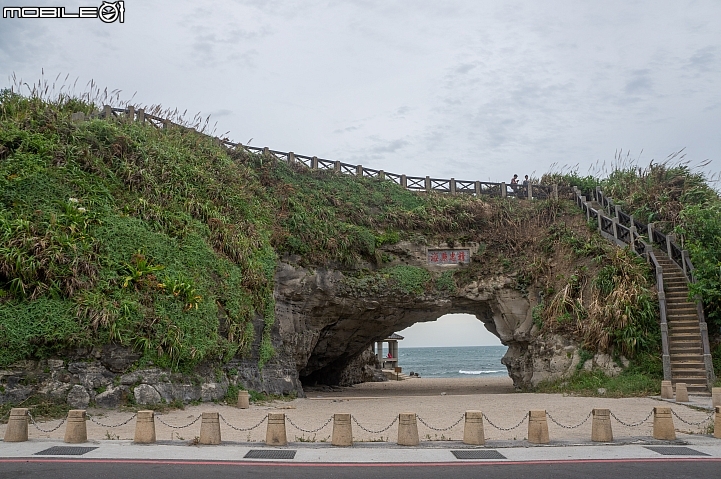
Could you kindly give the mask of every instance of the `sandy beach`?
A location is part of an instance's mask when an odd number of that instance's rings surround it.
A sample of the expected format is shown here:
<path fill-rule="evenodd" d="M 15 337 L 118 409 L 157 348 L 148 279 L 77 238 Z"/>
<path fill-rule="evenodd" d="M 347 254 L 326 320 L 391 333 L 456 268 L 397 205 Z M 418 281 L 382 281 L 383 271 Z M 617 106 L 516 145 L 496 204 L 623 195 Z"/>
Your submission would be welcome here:
<path fill-rule="evenodd" d="M 704 421 L 710 414 L 679 404 L 671 404 L 652 398 L 589 398 L 565 396 L 561 394 L 514 393 L 510 378 L 419 379 L 360 384 L 349 388 L 307 388 L 306 398 L 257 404 L 245 409 L 211 403 L 187 407 L 183 410 L 169 410 L 156 417 L 157 440 L 190 442 L 200 434 L 200 420 L 184 428 L 203 412 L 216 411 L 221 415 L 222 441 L 245 442 L 264 442 L 266 424 L 247 431 L 237 429 L 247 429 L 261 422 L 269 412 L 284 412 L 287 417 L 288 441 L 329 442 L 332 431 L 332 414 L 337 413 L 351 413 L 354 419 L 353 432 L 355 441 L 397 441 L 397 415 L 401 412 L 415 412 L 419 418 L 419 435 L 422 441 L 437 440 L 461 440 L 463 435 L 463 415 L 466 410 L 482 410 L 485 414 L 484 428 L 486 440 L 523 441 L 527 434 L 527 420 L 522 420 L 530 409 L 546 409 L 549 415 L 549 432 L 551 440 L 588 442 L 592 425 L 588 415 L 593 408 L 607 408 L 625 423 L 644 423 L 634 427 L 625 426 L 615 420 L 611 421 L 615 439 L 651 436 L 653 419 L 648 417 L 654 406 L 670 406 L 678 416 L 689 422 Z M 133 439 L 135 421 L 116 427 L 108 427 L 124 422 L 134 414 L 131 410 L 108 411 L 89 409 L 92 420 L 87 423 L 89 440 Z M 64 438 L 64 425 L 52 433 L 42 433 L 31 425 L 29 429 L 30 438 Z M 700 433 L 703 427 L 687 425 L 674 418 L 677 431 L 684 433 Z M 57 420 L 39 424 L 44 429 L 51 429 L 61 421 Z M 580 427 L 568 429 L 554 423 L 550 418 L 565 426 L 574 426 L 586 420 Z M 507 431 L 496 429 L 489 421 L 500 428 L 510 428 L 521 422 L 519 427 Z M 0 434 L 4 434 L 6 425 L 0 425 Z M 171 428 L 161 422 L 181 428 Z"/>

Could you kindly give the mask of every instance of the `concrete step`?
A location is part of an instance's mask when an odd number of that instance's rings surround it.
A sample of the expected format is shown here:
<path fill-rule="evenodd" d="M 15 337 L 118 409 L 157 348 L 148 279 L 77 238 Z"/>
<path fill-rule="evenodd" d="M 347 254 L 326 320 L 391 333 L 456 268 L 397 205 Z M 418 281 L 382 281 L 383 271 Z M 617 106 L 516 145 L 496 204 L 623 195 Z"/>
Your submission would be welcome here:
<path fill-rule="evenodd" d="M 671 364 L 683 365 L 684 364 L 693 364 L 695 367 L 700 365 L 705 368 L 705 364 L 703 360 L 703 355 L 698 353 L 679 353 L 677 354 L 671 354 Z"/>
<path fill-rule="evenodd" d="M 681 370 L 705 370 L 705 365 L 703 361 L 693 361 L 695 360 L 687 361 L 679 361 L 672 358 L 671 363 L 672 369 L 680 371 Z"/>

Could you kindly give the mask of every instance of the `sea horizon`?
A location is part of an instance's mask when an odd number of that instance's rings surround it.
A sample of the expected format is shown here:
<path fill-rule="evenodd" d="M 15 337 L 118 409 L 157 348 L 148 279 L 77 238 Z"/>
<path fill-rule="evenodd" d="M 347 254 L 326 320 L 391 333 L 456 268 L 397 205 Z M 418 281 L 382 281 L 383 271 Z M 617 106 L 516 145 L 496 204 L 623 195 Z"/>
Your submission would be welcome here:
<path fill-rule="evenodd" d="M 509 347 L 501 345 L 493 346 L 437 346 L 399 347 L 399 353 L 398 364 L 402 369 L 404 373 L 418 373 L 421 377 L 432 378 L 448 378 L 508 376 L 507 368 L 500 362 Z"/>

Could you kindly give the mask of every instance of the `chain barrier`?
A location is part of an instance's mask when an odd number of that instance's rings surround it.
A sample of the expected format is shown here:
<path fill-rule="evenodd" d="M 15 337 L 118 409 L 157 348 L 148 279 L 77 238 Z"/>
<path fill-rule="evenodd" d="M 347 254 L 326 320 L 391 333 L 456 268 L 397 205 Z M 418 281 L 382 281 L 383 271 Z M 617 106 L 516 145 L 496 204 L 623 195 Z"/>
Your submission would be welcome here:
<path fill-rule="evenodd" d="M 493 427 L 501 431 L 510 431 L 515 429 L 521 426 L 526 420 L 529 416 L 529 413 L 526 413 L 519 423 L 512 427 L 508 428 L 506 428 L 500 427 L 496 425 L 487 417 L 485 413 L 482 413 L 483 418 Z"/>
<path fill-rule="evenodd" d="M 155 418 L 157 418 L 159 422 L 168 427 L 175 429 L 181 429 L 186 428 L 192 425 L 198 421 L 202 416 L 203 415 L 199 415 L 193 420 L 188 424 L 183 426 L 175 426 L 167 423 L 162 420 L 159 415 L 155 414 Z"/>
<path fill-rule="evenodd" d="M 315 433 L 326 427 L 329 423 L 330 424 L 333 419 L 333 417 L 331 417 L 322 425 L 316 429 L 312 430 L 307 430 L 296 425 L 290 418 L 291 417 L 286 416 L 286 420 L 295 428 L 305 433 L 309 433 L 310 434 Z"/>
<path fill-rule="evenodd" d="M 244 432 L 253 430 L 259 427 L 267 420 L 267 416 L 263 417 L 260 422 L 253 426 L 247 428 L 243 428 L 237 427 L 229 423 L 223 416 L 219 414 L 219 417 L 223 422 L 225 424 L 229 427 L 237 431 L 239 431 Z"/>
<path fill-rule="evenodd" d="M 711 413 L 703 420 L 699 422 L 689 422 L 682 418 L 672 409 L 671 411 L 674 416 L 682 422 L 688 425 L 693 426 L 699 426 L 699 427 L 705 424 L 710 420 L 713 418 L 715 413 Z"/>
<path fill-rule="evenodd" d="M 550 413 L 546 412 L 547 417 L 555 424 L 565 429 L 574 429 L 579 427 L 586 423 L 591 416 L 592 416 L 592 412 L 590 412 L 582 422 L 574 426 L 569 426 L 562 424 L 553 418 Z"/>
<path fill-rule="evenodd" d="M 61 427 L 65 422 L 67 418 L 67 416 L 61 420 L 61 421 L 58 425 L 51 429 L 47 430 L 40 428 L 31 413 L 28 410 L 28 415 L 31 421 L 35 428 L 42 432 L 46 433 L 50 433 L 55 431 Z"/>
<path fill-rule="evenodd" d="M 373 434 L 379 434 L 384 432 L 391 428 L 399 419 L 399 416 L 396 416 L 390 424 L 384 428 L 380 430 L 376 431 L 370 430 L 361 425 L 358 421 L 354 416 L 351 416 L 352 419 L 359 428 L 366 432 Z"/>
<path fill-rule="evenodd" d="M 437 428 L 430 425 L 423 420 L 420 416 L 416 416 L 419 422 L 421 423 L 428 428 L 432 430 L 440 432 L 447 431 L 458 425 L 465 418 L 465 414 L 463 414 L 455 423 L 448 427 L 444 428 Z"/>
<path fill-rule="evenodd" d="M 639 426 L 644 423 L 649 419 L 650 419 L 653 414 L 653 409 L 644 419 L 637 423 L 627 423 L 618 418 L 613 412 L 610 412 L 610 416 L 618 422 L 623 425 L 627 427 L 635 427 Z"/>
<path fill-rule="evenodd" d="M 130 417 L 130 418 L 123 422 L 115 425 L 107 425 L 100 422 L 95 419 L 94 416 L 87 415 L 90 421 L 100 426 L 108 428 L 114 428 L 119 427 L 125 425 L 135 418 L 137 417 L 137 412 Z"/>

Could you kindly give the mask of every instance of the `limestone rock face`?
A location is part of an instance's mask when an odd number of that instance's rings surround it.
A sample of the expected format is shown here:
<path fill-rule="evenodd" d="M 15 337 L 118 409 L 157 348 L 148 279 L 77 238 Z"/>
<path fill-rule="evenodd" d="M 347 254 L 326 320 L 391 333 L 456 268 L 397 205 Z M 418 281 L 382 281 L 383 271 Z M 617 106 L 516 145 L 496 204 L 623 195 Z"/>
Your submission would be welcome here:
<path fill-rule="evenodd" d="M 111 409 L 116 408 L 122 404 L 130 389 L 126 386 L 118 386 L 120 387 L 111 388 L 101 393 L 96 395 L 95 400 L 96 406 L 102 408 Z"/>
<path fill-rule="evenodd" d="M 70 390 L 67 396 L 67 404 L 73 409 L 86 409 L 90 401 L 90 396 L 84 386 L 78 385 L 74 385 Z"/>
<path fill-rule="evenodd" d="M 161 396 L 157 390 L 154 387 L 147 384 L 142 384 L 134 388 L 133 392 L 135 399 L 135 403 L 143 405 L 153 405 L 157 404 L 161 402 Z"/>

